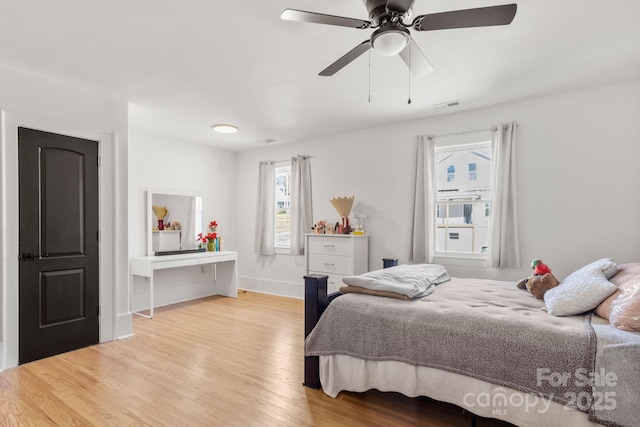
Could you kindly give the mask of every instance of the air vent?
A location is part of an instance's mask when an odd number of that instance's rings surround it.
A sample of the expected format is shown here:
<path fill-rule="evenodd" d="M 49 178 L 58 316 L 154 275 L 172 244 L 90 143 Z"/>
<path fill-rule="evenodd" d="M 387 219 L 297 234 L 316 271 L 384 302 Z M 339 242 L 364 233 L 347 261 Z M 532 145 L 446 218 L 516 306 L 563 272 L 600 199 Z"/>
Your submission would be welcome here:
<path fill-rule="evenodd" d="M 257 143 L 262 144 L 269 144 L 275 142 L 275 139 L 267 138 L 267 139 L 256 141 Z"/>
<path fill-rule="evenodd" d="M 458 106 L 460 103 L 460 101 L 451 101 L 447 102 L 438 104 L 432 105 L 432 108 L 437 109 L 448 108 Z"/>

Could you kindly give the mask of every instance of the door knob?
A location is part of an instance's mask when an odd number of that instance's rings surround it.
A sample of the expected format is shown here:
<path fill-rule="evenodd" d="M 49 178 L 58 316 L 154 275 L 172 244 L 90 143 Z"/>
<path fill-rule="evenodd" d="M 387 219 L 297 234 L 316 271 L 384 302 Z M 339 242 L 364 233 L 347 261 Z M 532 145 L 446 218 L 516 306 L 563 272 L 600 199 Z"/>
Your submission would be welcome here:
<path fill-rule="evenodd" d="M 23 253 L 21 258 L 25 260 L 40 258 L 40 254 L 33 252 L 26 252 L 24 253 Z"/>

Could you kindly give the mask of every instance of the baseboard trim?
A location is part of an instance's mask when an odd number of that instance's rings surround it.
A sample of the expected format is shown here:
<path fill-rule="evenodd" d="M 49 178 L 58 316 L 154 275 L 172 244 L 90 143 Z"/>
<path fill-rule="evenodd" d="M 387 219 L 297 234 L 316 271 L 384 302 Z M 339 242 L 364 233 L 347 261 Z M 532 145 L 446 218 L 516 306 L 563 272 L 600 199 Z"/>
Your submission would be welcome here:
<path fill-rule="evenodd" d="M 0 372 L 1 372 L 5 369 L 4 366 L 4 346 L 2 341 L 0 341 Z"/>
<path fill-rule="evenodd" d="M 304 299 L 304 283 L 302 280 L 299 282 L 289 282 L 267 279 L 244 276 L 238 276 L 238 288 L 249 291 L 267 294 L 287 297 L 299 299 Z"/>

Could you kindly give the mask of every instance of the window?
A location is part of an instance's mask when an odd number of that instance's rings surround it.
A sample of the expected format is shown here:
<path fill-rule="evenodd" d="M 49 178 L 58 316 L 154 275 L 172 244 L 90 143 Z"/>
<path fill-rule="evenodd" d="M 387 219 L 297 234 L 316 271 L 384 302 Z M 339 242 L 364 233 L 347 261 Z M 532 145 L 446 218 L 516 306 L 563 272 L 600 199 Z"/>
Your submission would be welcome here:
<path fill-rule="evenodd" d="M 435 183 L 437 191 L 436 202 L 436 219 L 435 248 L 436 254 L 447 255 L 459 254 L 463 255 L 476 254 L 484 254 L 488 253 L 489 215 L 492 195 L 491 182 L 492 159 L 491 140 L 470 142 L 454 145 L 435 145 Z M 455 175 L 456 168 L 460 171 L 469 170 L 466 178 L 463 173 Z"/>
<path fill-rule="evenodd" d="M 453 165 L 449 165 L 447 169 L 447 182 L 453 182 L 455 179 L 455 166 Z"/>
<path fill-rule="evenodd" d="M 437 136 L 418 135 L 413 206 L 413 217 L 409 260 L 415 263 L 423 262 L 449 263 L 468 266 L 488 266 L 494 268 L 519 268 L 518 225 L 516 215 L 515 167 L 517 122 L 511 122 L 492 128 L 454 133 Z M 475 179 L 469 179 L 467 172 L 469 163 L 475 163 Z M 450 165 L 459 169 L 454 181 L 449 180 Z M 457 239 L 449 239 L 450 233 L 457 233 Z"/>
<path fill-rule="evenodd" d="M 276 165 L 275 172 L 275 207 L 275 248 L 290 248 L 291 218 L 291 196 L 290 192 L 291 178 L 291 167 L 289 162 L 281 162 Z"/>
<path fill-rule="evenodd" d="M 477 163 L 469 163 L 468 168 L 469 166 L 469 179 L 470 181 L 474 181 L 477 180 Z"/>

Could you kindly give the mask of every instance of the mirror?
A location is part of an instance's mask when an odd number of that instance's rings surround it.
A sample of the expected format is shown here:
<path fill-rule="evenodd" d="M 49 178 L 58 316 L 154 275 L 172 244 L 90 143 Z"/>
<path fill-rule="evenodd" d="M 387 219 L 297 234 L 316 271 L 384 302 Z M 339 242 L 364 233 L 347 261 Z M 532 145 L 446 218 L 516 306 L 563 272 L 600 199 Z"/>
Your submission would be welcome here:
<path fill-rule="evenodd" d="M 202 233 L 203 227 L 202 215 L 203 203 L 202 196 L 196 193 L 159 190 L 147 190 L 146 213 L 147 241 L 147 255 L 151 256 L 160 251 L 192 250 L 197 248 L 196 238 L 198 233 Z M 160 224 L 158 215 L 163 217 Z M 156 208 L 154 213 L 154 205 Z"/>

